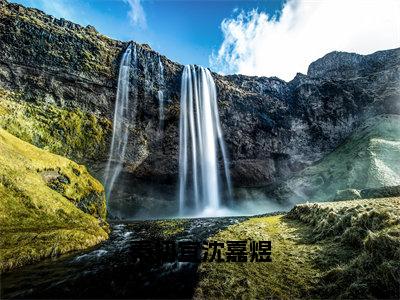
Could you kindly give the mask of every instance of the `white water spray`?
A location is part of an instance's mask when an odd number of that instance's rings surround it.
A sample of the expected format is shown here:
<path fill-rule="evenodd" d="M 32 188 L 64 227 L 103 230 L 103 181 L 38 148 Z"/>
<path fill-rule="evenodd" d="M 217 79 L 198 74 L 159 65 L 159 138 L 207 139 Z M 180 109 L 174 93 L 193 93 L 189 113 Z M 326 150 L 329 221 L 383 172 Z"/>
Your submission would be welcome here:
<path fill-rule="evenodd" d="M 115 183 L 122 169 L 129 135 L 129 126 L 133 121 L 133 111 L 130 106 L 129 100 L 130 84 L 130 76 L 132 68 L 132 65 L 136 65 L 137 60 L 136 45 L 133 46 L 130 44 L 125 51 L 121 60 L 119 71 L 118 83 L 114 114 L 112 139 L 108 161 L 105 172 L 105 177 L 106 199 L 109 199 Z"/>
<path fill-rule="evenodd" d="M 163 92 L 164 86 L 164 68 L 160 58 L 159 56 L 158 65 L 158 72 L 159 76 L 158 80 L 159 88 L 158 92 L 159 108 L 159 128 L 160 132 L 162 131 L 164 123 L 164 90 Z"/>
<path fill-rule="evenodd" d="M 180 111 L 179 178 L 179 207 L 181 215 L 205 213 L 210 214 L 216 214 L 222 207 L 222 197 L 229 201 L 232 197 L 232 189 L 228 166 L 227 156 L 218 114 L 216 87 L 210 72 L 206 68 L 189 65 L 183 69 L 181 88 Z M 224 177 L 220 178 L 218 170 L 218 150 L 220 150 L 224 166 Z M 223 189 L 227 193 L 220 193 Z"/>

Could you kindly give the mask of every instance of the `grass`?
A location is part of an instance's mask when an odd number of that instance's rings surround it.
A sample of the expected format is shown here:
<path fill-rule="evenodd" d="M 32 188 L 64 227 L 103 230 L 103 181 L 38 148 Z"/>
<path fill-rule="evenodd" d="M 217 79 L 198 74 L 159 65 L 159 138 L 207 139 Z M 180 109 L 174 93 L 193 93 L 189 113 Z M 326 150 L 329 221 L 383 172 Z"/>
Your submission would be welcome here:
<path fill-rule="evenodd" d="M 272 241 L 272 262 L 215 263 L 215 262 L 202 263 L 199 269 L 200 281 L 196 290 L 195 298 L 204 299 L 212 298 L 235 299 L 264 299 L 272 296 L 284 299 L 304 297 L 309 294 L 309 291 L 317 281 L 312 259 L 320 246 L 301 242 L 299 231 L 306 231 L 306 226 L 298 222 L 286 221 L 283 215 L 276 216 L 253 218 L 239 224 L 233 225 L 209 239 L 221 242 L 231 240 L 246 240 L 251 241 L 268 240 Z"/>
<path fill-rule="evenodd" d="M 342 201 L 334 203 L 303 205 L 298 205 L 289 213 L 288 217 L 310 225 L 312 241 L 317 243 L 326 240 L 331 240 L 336 249 L 334 254 L 330 248 L 323 248 L 319 254 L 318 264 L 323 267 L 324 275 L 315 293 L 323 297 L 362 298 L 399 298 L 400 294 L 400 234 L 400 197 L 350 201 Z"/>
<path fill-rule="evenodd" d="M 38 104 L 22 101 L 21 96 L 16 93 L 0 88 L 0 126 L 19 138 L 36 146 L 67 157 L 77 160 L 97 159 L 107 152 L 106 139 L 111 131 L 111 122 L 105 118 L 98 117 L 93 114 L 85 113 L 77 109 L 69 109 L 61 108 L 55 105 L 47 104 Z"/>
<path fill-rule="evenodd" d="M 36 147 L 19 139 L 0 128 L 0 229 L 1 233 L 0 242 L 0 270 L 6 270 L 39 260 L 43 258 L 93 246 L 108 237 L 108 228 L 105 221 L 106 213 L 104 190 L 101 184 L 88 173 L 85 167 L 77 164 L 67 159 Z"/>
<path fill-rule="evenodd" d="M 399 298 L 400 274 L 400 224 L 400 198 L 375 199 L 298 205 L 286 215 L 251 218 L 244 222 L 233 225 L 213 236 L 210 240 L 222 241 L 233 240 L 272 240 L 272 262 L 266 263 L 245 262 L 241 263 L 202 263 L 199 269 L 199 281 L 194 298 L 203 299 L 213 298 L 236 299 L 255 299 L 272 297 L 284 299 L 303 298 Z"/>
<path fill-rule="evenodd" d="M 381 115 L 370 119 L 353 132 L 347 140 L 335 150 L 313 165 L 305 169 L 293 178 L 288 181 L 287 185 L 301 200 L 316 201 L 322 201 L 332 200 L 335 198 L 343 198 L 343 190 L 377 188 L 388 186 L 396 186 L 400 185 L 400 116 L 396 115 Z M 348 199 L 354 198 L 358 198 L 357 195 L 347 195 Z"/>
<path fill-rule="evenodd" d="M 161 232 L 163 236 L 168 237 L 176 236 L 177 235 L 185 230 L 185 225 L 187 224 L 187 220 L 161 220 L 153 222 L 157 228 L 158 227 Z"/>

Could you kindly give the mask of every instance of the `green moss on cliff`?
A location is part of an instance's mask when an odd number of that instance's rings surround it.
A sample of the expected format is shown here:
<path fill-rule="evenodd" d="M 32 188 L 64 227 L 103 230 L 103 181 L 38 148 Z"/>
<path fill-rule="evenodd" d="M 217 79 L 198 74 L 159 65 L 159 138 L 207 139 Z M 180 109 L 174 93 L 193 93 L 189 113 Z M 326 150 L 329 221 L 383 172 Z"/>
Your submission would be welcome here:
<path fill-rule="evenodd" d="M 89 159 L 97 159 L 107 152 L 106 139 L 111 130 L 111 122 L 104 118 L 99 118 L 92 114 L 85 113 L 77 109 L 65 109 L 49 104 L 37 104 L 24 102 L 18 94 L 0 88 L 0 126 L 9 132 L 25 141 L 52 152 L 78 160 Z"/>
<path fill-rule="evenodd" d="M 195 294 L 195 298 L 254 299 L 276 297 L 284 299 L 303 298 L 399 298 L 400 246 L 400 237 L 398 233 L 400 229 L 400 198 L 388 198 L 317 204 L 306 204 L 297 206 L 286 216 L 257 217 L 232 226 L 210 238 L 210 240 L 224 241 L 231 240 L 272 240 L 272 263 L 203 263 L 199 269 L 200 280 Z"/>
<path fill-rule="evenodd" d="M 164 236 L 168 237 L 173 236 L 175 236 L 183 232 L 184 232 L 185 226 L 187 224 L 187 220 L 158 220 L 160 221 L 155 221 L 155 225 L 157 226 Z"/>
<path fill-rule="evenodd" d="M 15 137 L 4 130 L 0 128 L 0 229 L 1 233 L 0 242 L 0 270 L 5 270 L 38 260 L 47 257 L 92 246 L 107 238 L 107 225 L 104 220 L 106 212 L 104 190 L 101 184 L 89 175 L 85 168 L 65 158 L 37 148 Z"/>
<path fill-rule="evenodd" d="M 92 76 L 104 76 L 111 79 L 115 74 L 114 63 L 117 59 L 123 45 L 122 43 L 111 39 L 99 33 L 91 26 L 83 27 L 79 25 L 63 19 L 58 20 L 51 17 L 38 10 L 26 8 L 20 5 L 11 3 L 0 8 L 0 12 L 4 20 L 10 19 L 13 21 L 7 23 L 7 30 L 6 34 L 14 36 L 18 38 L 18 45 L 30 45 L 31 47 L 21 47 L 9 50 L 19 51 L 37 63 L 45 66 L 49 63 L 65 68 L 70 66 L 71 72 L 82 73 Z M 0 25 L 0 34 L 2 29 Z"/>
<path fill-rule="evenodd" d="M 315 164 L 305 169 L 288 182 L 288 187 L 305 200 L 314 201 L 322 201 L 334 199 L 337 192 L 340 199 L 340 190 L 353 189 L 377 188 L 385 186 L 395 186 L 400 185 L 400 116 L 396 115 L 383 115 L 370 119 L 357 129 L 342 145 Z"/>

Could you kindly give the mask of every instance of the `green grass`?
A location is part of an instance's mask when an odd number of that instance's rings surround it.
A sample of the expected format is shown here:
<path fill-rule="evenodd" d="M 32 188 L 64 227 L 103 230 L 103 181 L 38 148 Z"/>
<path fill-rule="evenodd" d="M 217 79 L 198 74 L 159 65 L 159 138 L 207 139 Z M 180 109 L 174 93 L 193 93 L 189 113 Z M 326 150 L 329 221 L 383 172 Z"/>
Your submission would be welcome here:
<path fill-rule="evenodd" d="M 337 196 L 341 197 L 344 192 L 340 190 L 356 189 L 377 188 L 385 186 L 395 186 L 400 185 L 400 116 L 396 115 L 382 115 L 370 119 L 353 132 L 346 141 L 331 153 L 313 165 L 305 169 L 293 178 L 288 181 L 287 186 L 304 200 L 313 201 L 323 201 L 332 200 Z M 353 198 L 358 198 L 355 194 Z"/>
<path fill-rule="evenodd" d="M 185 230 L 185 225 L 187 224 L 187 220 L 160 220 L 154 222 L 154 225 L 159 228 L 160 232 L 166 237 L 176 236 L 177 235 Z"/>
<path fill-rule="evenodd" d="M 286 221 L 282 215 L 277 216 L 254 218 L 239 224 L 233 225 L 209 239 L 216 241 L 241 240 L 268 240 L 272 241 L 272 262 L 253 262 L 235 263 L 229 262 L 218 263 L 212 262 L 202 263 L 199 269 L 200 280 L 194 298 L 249 299 L 264 299 L 272 296 L 285 299 L 303 297 L 309 294 L 309 290 L 313 287 L 317 280 L 314 275 L 315 271 L 312 259 L 320 246 L 317 245 L 302 243 L 300 231 L 306 231 L 306 226 L 298 222 Z"/>
<path fill-rule="evenodd" d="M 93 246 L 108 237 L 108 227 L 105 221 L 106 213 L 106 206 L 103 186 L 87 172 L 86 168 L 67 159 L 36 147 L 19 139 L 0 128 L 0 246 L 0 270 L 6 270 L 39 260 L 43 258 Z"/>
<path fill-rule="evenodd" d="M 77 109 L 65 109 L 49 104 L 39 104 L 24 102 L 20 95 L 10 91 L 0 88 L 0 126 L 19 138 L 36 146 L 67 157 L 77 160 L 97 159 L 107 152 L 106 137 L 111 133 L 111 122 L 104 118 L 99 118 L 93 114 L 85 113 Z"/>
<path fill-rule="evenodd" d="M 399 298 L 400 276 L 400 197 L 347 201 L 314 204 L 298 205 L 288 214 L 289 218 L 300 221 L 311 226 L 310 240 L 315 243 L 327 240 L 332 241 L 332 248 L 321 248 L 317 262 L 324 272 L 322 279 L 314 293 L 323 297 L 362 298 Z"/>
<path fill-rule="evenodd" d="M 286 215 L 252 218 L 244 222 L 229 227 L 209 239 L 218 241 L 237 240 L 272 240 L 272 262 L 268 263 L 218 263 L 212 262 L 202 263 L 199 269 L 199 281 L 194 298 L 205 299 L 212 298 L 235 299 L 263 299 L 270 297 L 286 299 L 301 298 L 399 298 L 400 246 L 400 211 L 400 198 L 377 199 L 298 205 Z"/>

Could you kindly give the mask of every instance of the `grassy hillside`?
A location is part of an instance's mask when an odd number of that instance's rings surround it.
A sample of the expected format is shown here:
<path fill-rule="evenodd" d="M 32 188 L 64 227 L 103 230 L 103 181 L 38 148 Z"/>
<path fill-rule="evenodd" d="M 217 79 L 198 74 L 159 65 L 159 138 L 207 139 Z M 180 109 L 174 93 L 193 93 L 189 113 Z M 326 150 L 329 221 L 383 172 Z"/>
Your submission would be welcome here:
<path fill-rule="evenodd" d="M 286 299 L 301 298 L 356 298 L 361 299 L 374 297 L 390 299 L 399 298 L 400 274 L 400 198 L 390 198 L 347 201 L 298 205 L 285 215 L 252 218 L 244 222 L 229 227 L 209 239 L 213 241 L 244 240 L 272 240 L 272 262 L 219 263 L 213 262 L 202 263 L 199 269 L 200 280 L 195 294 L 195 298 L 254 299 L 263 299 L 270 297 Z"/>
<path fill-rule="evenodd" d="M 40 149 L 19 139 L 0 128 L 0 245 L 0 270 L 8 269 L 38 260 L 42 258 L 56 255 L 73 250 L 82 249 L 92 246 L 107 238 L 107 226 L 105 222 L 106 208 L 103 186 L 89 174 L 84 166 L 79 165 L 67 159 Z"/>
<path fill-rule="evenodd" d="M 0 88 L 0 126 L 19 138 L 36 146 L 67 157 L 80 160 L 97 159 L 107 152 L 106 141 L 107 136 L 111 131 L 111 122 L 104 118 L 99 118 L 92 114 L 85 113 L 77 109 L 71 109 L 61 108 L 55 105 L 41 103 L 40 105 L 24 101 L 19 94 L 5 89 Z"/>
<path fill-rule="evenodd" d="M 356 189 L 377 188 L 385 186 L 396 186 L 400 185 L 400 115 L 383 115 L 370 119 L 356 130 L 344 143 L 331 153 L 312 166 L 308 167 L 293 178 L 287 182 L 287 186 L 297 195 L 293 198 L 312 201 L 317 201 L 333 199 L 338 191 L 348 189 Z"/>

